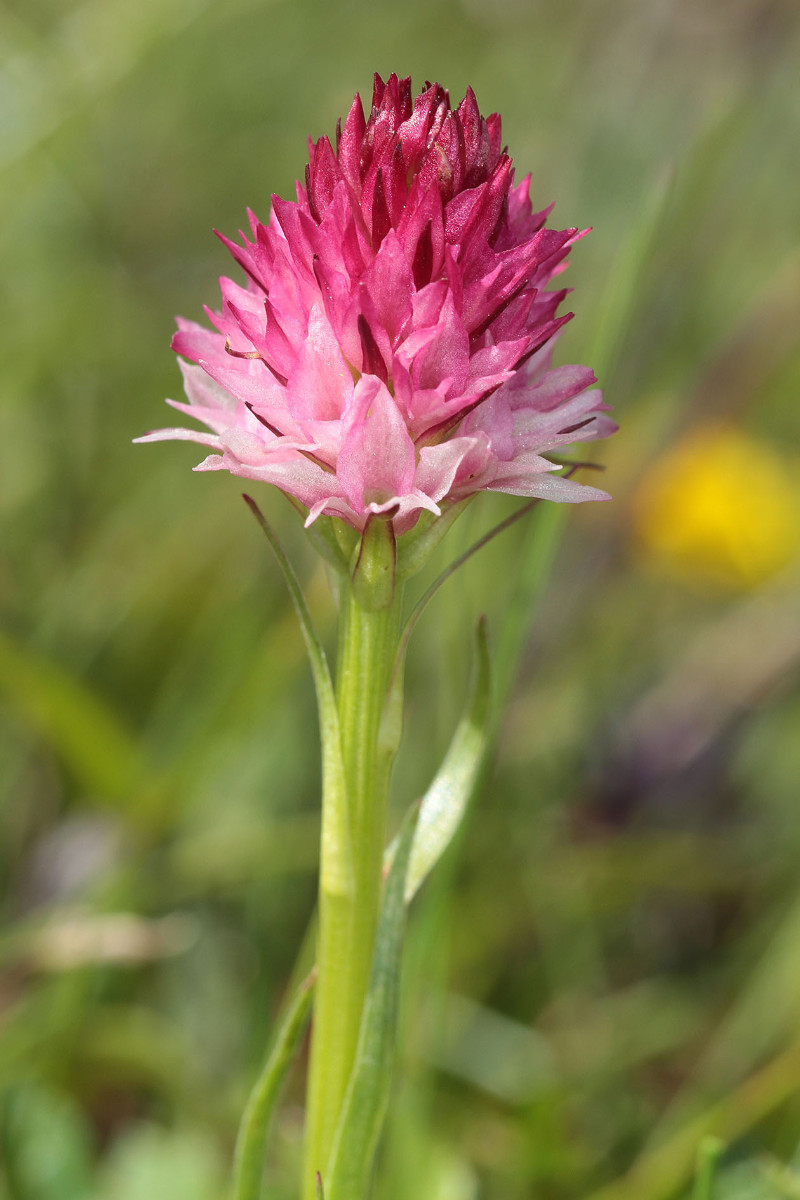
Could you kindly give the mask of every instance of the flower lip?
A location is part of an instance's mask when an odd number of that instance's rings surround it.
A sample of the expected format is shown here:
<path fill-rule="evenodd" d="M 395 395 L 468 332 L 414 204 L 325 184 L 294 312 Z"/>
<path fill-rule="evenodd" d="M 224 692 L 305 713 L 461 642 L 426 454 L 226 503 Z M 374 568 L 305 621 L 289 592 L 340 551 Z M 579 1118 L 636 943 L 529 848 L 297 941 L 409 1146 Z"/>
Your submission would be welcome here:
<path fill-rule="evenodd" d="M 436 513 L 482 488 L 573 501 L 604 496 L 573 481 L 545 479 L 554 466 L 541 453 L 614 431 L 586 369 L 551 367 L 552 346 L 571 313 L 557 314 L 567 290 L 548 286 L 562 273 L 572 246 L 586 231 L 548 229 L 549 207 L 535 212 L 529 198 L 530 175 L 517 184 L 497 113 L 483 118 L 471 87 L 456 107 L 443 87 L 428 82 L 414 98 L 410 78 L 375 76 L 368 114 L 357 95 L 334 137 L 309 142 L 309 162 L 293 202 L 274 197 L 266 224 L 249 211 L 250 233 L 237 242 L 218 234 L 246 276 L 243 285 L 223 277 L 221 310 L 207 310 L 213 331 L 180 319 L 172 347 L 189 362 L 184 371 L 188 404 L 175 406 L 211 427 L 214 435 L 166 430 L 151 436 L 201 440 L 218 450 L 202 466 L 275 483 L 307 506 L 310 520 L 326 511 L 362 530 L 371 513 L 382 512 L 400 535 L 414 524 L 423 508 Z"/>

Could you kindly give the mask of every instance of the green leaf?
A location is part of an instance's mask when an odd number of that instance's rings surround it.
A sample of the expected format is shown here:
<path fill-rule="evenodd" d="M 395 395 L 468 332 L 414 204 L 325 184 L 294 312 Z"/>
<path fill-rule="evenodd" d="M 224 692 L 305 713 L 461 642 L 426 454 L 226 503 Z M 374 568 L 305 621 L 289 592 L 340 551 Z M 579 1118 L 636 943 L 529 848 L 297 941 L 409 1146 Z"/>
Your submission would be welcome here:
<path fill-rule="evenodd" d="M 450 843 L 458 830 L 475 787 L 489 739 L 491 715 L 491 667 L 486 622 L 482 616 L 476 628 L 475 656 L 471 686 L 464 712 L 455 732 L 442 765 L 422 800 L 406 881 L 405 898 L 409 902 Z M 386 852 L 390 862 L 396 851 L 396 842 Z"/>
<path fill-rule="evenodd" d="M 388 876 L 376 938 L 370 982 L 361 1023 L 357 1051 L 326 1174 L 326 1188 L 331 1200 L 365 1200 L 374 1158 L 388 1105 L 396 1030 L 402 944 L 405 921 L 405 885 L 417 815 L 416 806 L 407 815 L 397 840 L 396 850 Z"/>
<path fill-rule="evenodd" d="M 315 969 L 303 982 L 296 993 L 279 1029 L 273 1046 L 261 1074 L 251 1092 L 239 1129 L 235 1152 L 231 1200 L 257 1200 L 260 1193 L 265 1149 L 271 1119 L 282 1083 L 296 1053 L 310 1013 L 316 975 Z"/>
<path fill-rule="evenodd" d="M 245 494 L 245 500 L 258 521 L 274 552 L 285 578 L 299 622 L 310 660 L 317 698 L 322 746 L 322 773 L 325 801 L 322 806 L 323 820 L 321 835 L 321 883 L 328 893 L 338 895 L 349 895 L 353 888 L 352 853 L 346 803 L 346 787 L 338 712 L 333 685 L 324 648 L 313 622 L 297 576 L 275 532 L 253 499 Z"/>

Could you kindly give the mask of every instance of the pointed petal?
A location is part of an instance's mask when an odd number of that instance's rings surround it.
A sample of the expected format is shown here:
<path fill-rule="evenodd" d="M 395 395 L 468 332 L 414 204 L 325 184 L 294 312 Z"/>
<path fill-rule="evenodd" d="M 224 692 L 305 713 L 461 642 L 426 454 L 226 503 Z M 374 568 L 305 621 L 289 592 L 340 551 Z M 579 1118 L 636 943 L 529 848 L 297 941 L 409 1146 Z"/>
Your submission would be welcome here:
<path fill-rule="evenodd" d="M 206 445 L 215 448 L 220 448 L 220 439 L 216 435 L 178 427 L 179 428 L 166 428 L 150 432 L 133 439 L 133 443 L 145 443 L 169 440 L 184 440 Z"/>
<path fill-rule="evenodd" d="M 183 360 L 179 360 L 179 365 L 184 381 L 184 388 L 191 405 L 198 407 L 235 411 L 237 407 L 237 399 L 225 389 L 214 382 L 201 367 Z"/>
<path fill-rule="evenodd" d="M 610 495 L 602 490 L 567 479 L 557 477 L 547 474 L 535 472 L 527 476 L 521 473 L 514 475 L 511 470 L 515 464 L 509 463 L 507 473 L 498 474 L 488 489 L 520 496 L 545 499 L 558 502 L 575 503 L 610 500 Z"/>

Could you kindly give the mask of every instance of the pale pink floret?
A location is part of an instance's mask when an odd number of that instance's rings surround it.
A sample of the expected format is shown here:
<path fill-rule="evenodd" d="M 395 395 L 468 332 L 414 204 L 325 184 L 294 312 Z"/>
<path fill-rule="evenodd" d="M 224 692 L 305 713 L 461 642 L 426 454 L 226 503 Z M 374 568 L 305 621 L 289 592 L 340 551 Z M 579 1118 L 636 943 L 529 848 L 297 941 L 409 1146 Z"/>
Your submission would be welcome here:
<path fill-rule="evenodd" d="M 412 101 L 410 80 L 391 76 L 386 83 L 376 76 L 372 108 L 366 121 L 358 95 L 332 147 L 327 137 L 309 145 L 310 161 L 294 202 L 274 197 L 266 226 L 250 213 L 251 239 L 223 240 L 247 276 L 245 286 L 221 278 L 222 310 L 206 312 L 215 331 L 179 318 L 173 345 L 182 361 L 187 403 L 169 403 L 211 430 L 163 429 L 138 440 L 196 440 L 214 450 L 196 470 L 219 470 L 275 484 L 303 502 L 310 522 L 325 512 L 362 529 L 371 513 L 391 518 L 398 535 L 412 526 L 423 509 L 438 515 L 444 507 L 483 489 L 571 502 L 608 498 L 605 493 L 554 474 L 561 468 L 542 455 L 574 443 L 607 436 L 615 430 L 589 368 L 550 365 L 554 335 L 573 314 L 556 315 L 566 290 L 547 291 L 580 232 L 545 228 L 549 209 L 533 213 L 528 178 L 515 185 L 510 158 L 501 147 L 500 118 L 482 118 L 471 89 L 455 110 L 443 88 L 429 85 Z"/>

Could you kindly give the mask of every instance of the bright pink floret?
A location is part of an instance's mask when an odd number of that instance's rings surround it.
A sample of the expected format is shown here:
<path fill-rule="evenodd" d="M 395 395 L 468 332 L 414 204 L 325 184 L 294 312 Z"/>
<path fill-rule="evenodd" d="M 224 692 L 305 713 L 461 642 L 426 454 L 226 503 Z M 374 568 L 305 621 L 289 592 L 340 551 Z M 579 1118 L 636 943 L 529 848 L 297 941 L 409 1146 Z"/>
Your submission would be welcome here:
<path fill-rule="evenodd" d="M 549 210 L 532 213 L 528 178 L 515 185 L 497 114 L 482 119 L 471 89 L 455 110 L 441 86 L 429 85 L 412 101 L 410 80 L 392 76 L 385 83 L 376 75 L 371 113 L 366 121 L 358 95 L 337 134 L 335 151 L 327 137 L 309 145 L 310 161 L 293 203 L 274 196 L 268 225 L 249 213 L 252 240 L 223 240 L 247 276 L 245 287 L 222 277 L 222 310 L 206 312 L 217 333 L 181 318 L 172 345 L 180 356 L 188 403 L 169 402 L 213 432 L 166 428 L 139 440 L 187 439 L 215 449 L 197 470 L 226 469 L 236 475 L 273 483 L 302 501 L 310 522 L 323 513 L 341 517 L 359 530 L 373 512 L 390 516 L 399 535 L 412 526 L 424 508 L 433 513 L 481 489 L 573 502 L 607 498 L 603 492 L 554 475 L 559 467 L 541 456 L 570 444 L 606 436 L 615 431 L 591 369 L 550 365 L 554 334 L 573 314 L 556 315 L 567 290 L 546 290 L 581 233 L 544 227 Z"/>

